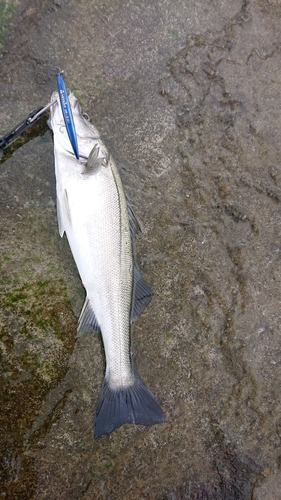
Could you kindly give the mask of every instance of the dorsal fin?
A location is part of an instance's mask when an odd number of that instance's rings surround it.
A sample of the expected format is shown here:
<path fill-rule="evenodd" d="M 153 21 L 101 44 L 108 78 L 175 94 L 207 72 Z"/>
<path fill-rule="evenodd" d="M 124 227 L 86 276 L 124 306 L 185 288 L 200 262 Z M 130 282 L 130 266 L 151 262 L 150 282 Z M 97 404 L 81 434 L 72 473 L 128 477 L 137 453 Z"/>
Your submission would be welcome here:
<path fill-rule="evenodd" d="M 134 261 L 133 272 L 133 278 L 132 297 L 130 319 L 131 323 L 135 321 L 140 315 L 150 302 L 152 298 L 152 292 L 149 286 L 141 276 L 139 271 Z M 132 244 L 133 254 L 134 256 L 134 244 L 136 236 L 141 230 L 141 226 L 126 195 L 126 197 L 128 214 L 129 220 L 131 240 Z"/>
<path fill-rule="evenodd" d="M 128 200 L 127 195 L 126 198 L 128 213 L 129 220 L 130 230 L 132 245 L 134 244 L 135 238 L 138 233 L 141 232 L 141 226 L 138 220 L 130 203 Z"/>
<path fill-rule="evenodd" d="M 134 264 L 133 285 L 132 298 L 130 318 L 131 323 L 135 321 L 140 315 L 150 302 L 152 298 L 152 292 L 149 286 L 141 276 L 139 271 Z"/>

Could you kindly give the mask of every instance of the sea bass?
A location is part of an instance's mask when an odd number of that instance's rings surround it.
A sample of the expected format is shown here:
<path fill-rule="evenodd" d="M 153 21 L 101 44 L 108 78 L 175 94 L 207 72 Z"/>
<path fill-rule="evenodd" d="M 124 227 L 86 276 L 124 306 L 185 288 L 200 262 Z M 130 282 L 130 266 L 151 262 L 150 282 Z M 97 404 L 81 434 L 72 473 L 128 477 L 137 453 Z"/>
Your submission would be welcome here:
<path fill-rule="evenodd" d="M 79 160 L 74 156 L 66 130 L 59 102 L 51 105 L 49 125 L 53 129 L 57 201 L 57 212 L 59 232 L 62 237 L 65 232 L 83 284 L 86 290 L 86 299 L 78 321 L 78 335 L 90 330 L 101 331 L 106 357 L 106 371 L 97 406 L 94 422 L 94 438 L 109 434 L 116 428 L 125 423 L 151 425 L 165 421 L 163 413 L 158 403 L 134 369 L 132 362 L 130 348 L 130 325 L 141 313 L 151 300 L 151 289 L 141 277 L 134 261 L 134 239 L 140 228 L 139 223 L 125 196 L 117 168 L 112 157 L 103 143 L 97 130 L 90 122 L 85 119 L 79 104 L 74 95 L 70 94 L 69 99 L 76 131 L 79 151 Z M 51 98 L 52 102 L 58 99 L 58 93 L 54 92 Z"/>

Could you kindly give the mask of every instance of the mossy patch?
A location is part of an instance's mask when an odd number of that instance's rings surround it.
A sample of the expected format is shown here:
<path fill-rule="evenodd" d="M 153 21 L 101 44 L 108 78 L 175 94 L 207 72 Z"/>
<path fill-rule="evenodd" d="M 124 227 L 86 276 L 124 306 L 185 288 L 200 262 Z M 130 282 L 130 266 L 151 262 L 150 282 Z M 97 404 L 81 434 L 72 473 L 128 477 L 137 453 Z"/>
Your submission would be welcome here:
<path fill-rule="evenodd" d="M 8 364 L 16 359 L 23 369 L 31 370 L 48 383 L 54 381 L 65 364 L 63 360 L 68 357 L 69 347 L 73 346 L 75 337 L 75 324 L 71 307 L 62 280 L 53 281 L 40 278 L 32 282 L 27 282 L 16 287 L 0 290 L 0 304 L 3 311 L 1 335 L 4 345 L 8 342 L 9 349 L 5 351 L 9 354 L 6 360 Z"/>
<path fill-rule="evenodd" d="M 0 0 L 0 54 L 1 54 L 3 47 L 3 42 L 4 36 L 9 26 L 9 23 L 12 16 L 17 6 L 18 2 L 14 0 Z"/>
<path fill-rule="evenodd" d="M 177 29 L 173 28 L 172 28 L 168 30 L 168 34 L 170 38 L 174 41 L 176 41 L 178 38 L 179 34 Z"/>
<path fill-rule="evenodd" d="M 76 321 L 68 299 L 65 286 L 62 280 L 55 281 L 41 278 L 24 283 L 16 287 L 0 287 L 0 305 L 1 309 L 0 318 L 0 351 L 2 352 L 1 369 L 2 381 L 0 427 L 5 430 L 5 437 L 0 439 L 1 449 L 5 451 L 6 443 L 13 442 L 12 451 L 8 448 L 4 455 L 8 461 L 11 452 L 19 456 L 25 465 L 21 471 L 26 467 L 33 468 L 30 458 L 22 454 L 23 438 L 25 433 L 30 427 L 34 418 L 38 412 L 46 395 L 59 381 L 67 371 L 69 357 L 75 343 Z M 7 481 L 15 479 L 17 472 L 12 466 L 7 469 Z M 23 484 L 27 482 L 25 477 Z"/>

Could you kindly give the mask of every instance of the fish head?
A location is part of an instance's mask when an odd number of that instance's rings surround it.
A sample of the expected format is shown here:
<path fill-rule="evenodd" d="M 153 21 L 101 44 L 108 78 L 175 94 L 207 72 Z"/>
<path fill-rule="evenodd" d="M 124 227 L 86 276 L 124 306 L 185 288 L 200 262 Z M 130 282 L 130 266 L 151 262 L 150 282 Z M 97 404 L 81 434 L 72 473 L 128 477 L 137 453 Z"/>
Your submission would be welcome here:
<path fill-rule="evenodd" d="M 91 122 L 87 118 L 74 94 L 70 93 L 68 97 L 72 113 L 74 125 L 76 133 L 79 152 L 79 156 L 83 159 L 87 159 L 100 136 L 97 130 Z M 59 99 L 59 95 L 57 91 L 54 91 L 51 97 L 51 102 L 55 102 L 50 106 L 50 118 L 48 122 L 49 127 L 52 129 L 54 136 L 55 147 L 60 151 L 74 156 L 66 128 L 63 116 Z"/>

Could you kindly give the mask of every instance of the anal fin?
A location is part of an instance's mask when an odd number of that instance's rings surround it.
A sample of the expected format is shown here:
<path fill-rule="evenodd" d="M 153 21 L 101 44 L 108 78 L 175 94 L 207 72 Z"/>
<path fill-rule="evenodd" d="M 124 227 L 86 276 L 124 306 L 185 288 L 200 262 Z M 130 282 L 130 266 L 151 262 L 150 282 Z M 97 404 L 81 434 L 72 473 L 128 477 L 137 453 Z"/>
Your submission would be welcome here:
<path fill-rule="evenodd" d="M 95 316 L 95 314 L 91 306 L 89 298 L 87 297 L 83 306 L 78 322 L 77 336 L 80 336 L 84 333 L 94 330 L 100 333 L 101 332 L 100 327 L 97 320 Z"/>

